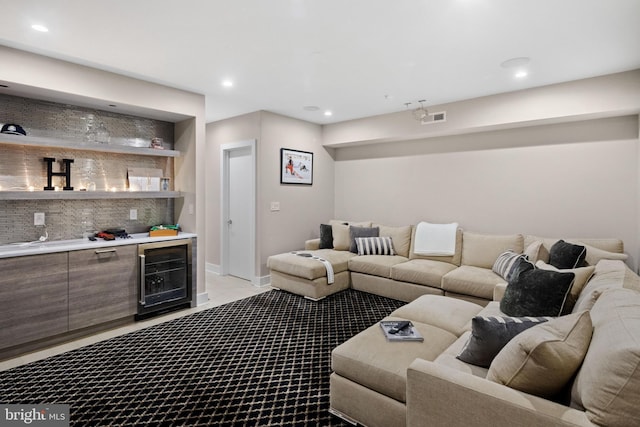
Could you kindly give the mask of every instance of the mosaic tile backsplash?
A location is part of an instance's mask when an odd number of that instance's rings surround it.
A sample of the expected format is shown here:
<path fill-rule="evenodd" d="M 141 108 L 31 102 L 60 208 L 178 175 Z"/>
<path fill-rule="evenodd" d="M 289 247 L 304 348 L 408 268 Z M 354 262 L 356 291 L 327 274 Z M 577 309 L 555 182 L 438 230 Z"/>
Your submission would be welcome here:
<path fill-rule="evenodd" d="M 127 186 L 127 169 L 132 168 L 154 168 L 163 170 L 163 176 L 173 178 L 173 158 L 72 150 L 61 148 L 43 148 L 0 144 L 0 244 L 37 240 L 43 234 L 44 228 L 33 226 L 33 213 L 44 212 L 50 241 L 79 238 L 91 229 L 97 231 L 108 228 L 125 228 L 128 233 L 145 232 L 151 224 L 174 223 L 174 201 L 170 199 L 26 200 L 2 200 L 2 191 L 27 191 L 30 187 L 39 192 L 47 184 L 46 167 L 42 157 L 52 157 L 59 161 L 64 158 L 73 159 L 71 178 L 71 184 L 76 190 L 95 183 L 95 191 L 113 190 L 124 190 Z M 94 132 L 102 123 L 109 133 L 109 144 L 148 147 L 152 138 L 162 138 L 166 149 L 173 149 L 174 127 L 173 123 L 62 104 L 12 96 L 0 95 L 0 124 L 13 123 L 21 125 L 29 136 L 50 137 L 86 143 L 87 139 L 96 137 Z M 129 220 L 130 209 L 137 209 L 138 220 Z M 62 177 L 54 177 L 52 185 L 62 186 Z M 61 171 L 61 163 L 54 166 L 54 172 Z"/>

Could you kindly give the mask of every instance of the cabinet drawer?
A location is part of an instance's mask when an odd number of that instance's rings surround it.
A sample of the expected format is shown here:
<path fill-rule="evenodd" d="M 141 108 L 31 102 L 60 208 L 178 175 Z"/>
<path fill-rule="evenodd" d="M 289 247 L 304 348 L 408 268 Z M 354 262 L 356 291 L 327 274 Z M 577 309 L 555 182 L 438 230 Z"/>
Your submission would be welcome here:
<path fill-rule="evenodd" d="M 0 259 L 0 328 L 0 348 L 6 348 L 62 333 L 67 332 L 68 328 L 68 282 L 67 277 L 68 253 L 57 253 Z"/>
<path fill-rule="evenodd" d="M 126 245 L 114 247 L 69 252 L 69 329 L 73 330 L 123 318 L 135 314 L 137 309 L 137 245 Z"/>

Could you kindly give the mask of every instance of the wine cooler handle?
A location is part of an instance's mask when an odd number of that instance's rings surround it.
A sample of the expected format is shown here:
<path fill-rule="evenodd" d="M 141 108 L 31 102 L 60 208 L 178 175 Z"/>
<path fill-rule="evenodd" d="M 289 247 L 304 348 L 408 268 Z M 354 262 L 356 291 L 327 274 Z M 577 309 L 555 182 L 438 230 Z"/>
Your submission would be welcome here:
<path fill-rule="evenodd" d="M 146 262 L 144 253 L 139 255 L 140 259 L 140 304 L 144 306 L 146 297 L 145 294 L 145 262 Z"/>

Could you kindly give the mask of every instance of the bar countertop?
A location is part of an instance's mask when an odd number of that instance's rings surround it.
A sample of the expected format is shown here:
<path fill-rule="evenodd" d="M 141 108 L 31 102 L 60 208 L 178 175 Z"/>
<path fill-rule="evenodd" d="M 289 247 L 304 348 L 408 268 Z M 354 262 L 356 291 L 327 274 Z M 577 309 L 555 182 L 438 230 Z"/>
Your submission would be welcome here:
<path fill-rule="evenodd" d="M 97 249 L 116 246 L 155 242 L 197 237 L 197 234 L 181 232 L 174 236 L 149 237 L 149 233 L 141 233 L 131 234 L 129 238 L 119 238 L 109 241 L 99 238 L 95 241 L 84 239 L 63 240 L 42 242 L 38 241 L 32 242 L 15 243 L 0 245 L 0 258 L 7 258 L 19 256 L 34 255 L 88 249 Z"/>

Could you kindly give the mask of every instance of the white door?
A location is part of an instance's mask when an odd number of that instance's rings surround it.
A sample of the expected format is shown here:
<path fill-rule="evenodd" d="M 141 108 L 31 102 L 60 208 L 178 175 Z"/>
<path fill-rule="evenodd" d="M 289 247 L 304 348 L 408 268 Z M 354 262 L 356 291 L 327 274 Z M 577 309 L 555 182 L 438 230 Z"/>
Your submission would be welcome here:
<path fill-rule="evenodd" d="M 228 221 L 229 243 L 229 274 L 251 281 L 251 269 L 252 261 L 249 254 L 250 240 L 250 205 L 251 183 L 249 179 L 251 167 L 251 150 L 249 146 L 230 151 L 229 156 L 229 217 Z"/>
<path fill-rule="evenodd" d="M 223 146 L 223 193 L 222 197 L 223 209 L 223 236 L 222 273 L 228 274 L 251 281 L 254 279 L 255 229 L 255 178 L 254 141 L 247 143 L 230 144 Z"/>

